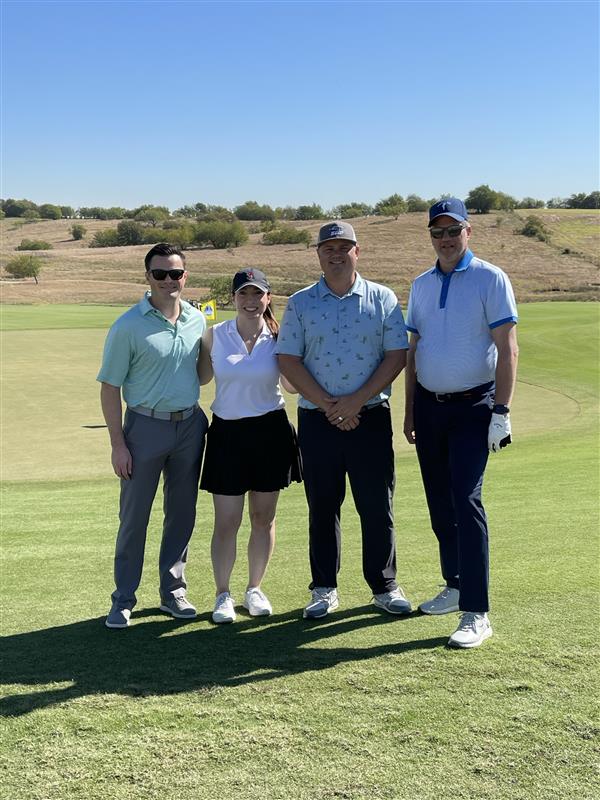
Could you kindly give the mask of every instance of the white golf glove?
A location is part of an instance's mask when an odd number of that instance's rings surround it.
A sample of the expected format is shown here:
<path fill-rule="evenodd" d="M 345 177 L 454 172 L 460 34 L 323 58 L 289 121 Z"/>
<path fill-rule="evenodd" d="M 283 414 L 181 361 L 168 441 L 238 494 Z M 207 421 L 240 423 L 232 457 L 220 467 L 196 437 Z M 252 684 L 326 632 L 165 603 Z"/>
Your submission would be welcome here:
<path fill-rule="evenodd" d="M 488 431 L 488 447 L 490 452 L 497 452 L 502 448 L 510 444 L 512 440 L 511 435 L 511 426 L 509 413 L 505 414 L 492 413 L 492 415 Z"/>

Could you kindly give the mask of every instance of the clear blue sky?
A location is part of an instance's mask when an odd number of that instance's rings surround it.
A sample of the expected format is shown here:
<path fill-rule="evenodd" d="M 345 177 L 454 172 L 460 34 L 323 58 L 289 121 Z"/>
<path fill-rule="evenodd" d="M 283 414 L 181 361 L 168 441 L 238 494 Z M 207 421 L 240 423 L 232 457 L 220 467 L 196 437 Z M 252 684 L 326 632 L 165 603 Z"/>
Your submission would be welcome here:
<path fill-rule="evenodd" d="M 461 196 L 482 182 L 521 198 L 528 195 L 544 199 L 597 189 L 599 180 L 598 3 L 574 0 L 553 2 L 411 2 L 179 2 L 175 0 L 36 2 L 3 0 L 3 166 L 2 195 L 70 205 L 135 206 L 144 203 L 164 204 L 172 208 L 199 201 L 231 207 L 250 199 L 276 206 L 318 202 L 326 208 L 354 200 L 372 203 L 394 192 L 432 197 L 447 192 Z"/>

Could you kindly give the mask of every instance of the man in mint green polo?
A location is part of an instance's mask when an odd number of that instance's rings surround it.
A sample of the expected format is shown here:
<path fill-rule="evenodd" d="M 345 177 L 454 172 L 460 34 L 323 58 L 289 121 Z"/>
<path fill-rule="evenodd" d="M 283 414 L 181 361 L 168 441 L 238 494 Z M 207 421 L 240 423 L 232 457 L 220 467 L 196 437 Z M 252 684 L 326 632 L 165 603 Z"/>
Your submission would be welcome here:
<path fill-rule="evenodd" d="M 181 298 L 187 275 L 184 253 L 172 245 L 161 243 L 154 246 L 145 257 L 146 277 L 150 290 L 139 303 L 116 320 L 107 336 L 101 368 L 97 378 L 101 383 L 101 405 L 111 440 L 113 470 L 121 480 L 120 519 L 114 562 L 115 590 L 112 595 L 112 605 L 105 623 L 108 628 L 128 627 L 142 573 L 147 526 L 161 474 L 164 482 L 164 523 L 159 559 L 160 608 L 174 617 L 188 619 L 196 616 L 196 609 L 187 599 L 184 571 L 190 538 L 194 529 L 199 476 L 207 423 L 206 416 L 198 406 L 199 388 L 196 366 L 201 338 L 206 326 L 203 314 Z M 122 398 L 127 406 L 123 423 Z"/>

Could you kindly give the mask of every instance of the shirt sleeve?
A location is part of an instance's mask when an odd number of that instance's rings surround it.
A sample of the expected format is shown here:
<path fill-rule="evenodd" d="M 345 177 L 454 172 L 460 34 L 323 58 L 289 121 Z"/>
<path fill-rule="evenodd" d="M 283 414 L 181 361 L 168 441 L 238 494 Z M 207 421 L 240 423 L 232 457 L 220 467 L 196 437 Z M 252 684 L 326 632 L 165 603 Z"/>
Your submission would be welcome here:
<path fill-rule="evenodd" d="M 106 383 L 118 387 L 122 386 L 129 371 L 132 354 L 131 340 L 127 331 L 120 324 L 115 324 L 110 329 L 105 342 L 101 368 L 97 376 L 97 381 Z"/>
<path fill-rule="evenodd" d="M 506 323 L 511 322 L 516 323 L 518 320 L 518 314 L 513 290 L 508 276 L 500 270 L 497 270 L 489 284 L 486 298 L 485 307 L 486 318 L 490 329 L 498 327 Z"/>
<path fill-rule="evenodd" d="M 414 334 L 419 335 L 419 331 L 417 326 L 415 305 L 414 298 L 414 283 L 410 291 L 408 307 L 407 314 L 406 326 L 408 331 Z"/>
<path fill-rule="evenodd" d="M 303 326 L 297 312 L 296 305 L 291 298 L 288 303 L 282 319 L 278 335 L 276 349 L 276 353 L 286 355 L 303 356 L 305 351 L 305 343 Z"/>
<path fill-rule="evenodd" d="M 383 299 L 384 314 L 383 329 L 383 348 L 384 352 L 401 349 L 408 349 L 409 346 L 406 326 L 400 305 L 394 293 L 390 291 L 388 295 L 387 292 Z"/>

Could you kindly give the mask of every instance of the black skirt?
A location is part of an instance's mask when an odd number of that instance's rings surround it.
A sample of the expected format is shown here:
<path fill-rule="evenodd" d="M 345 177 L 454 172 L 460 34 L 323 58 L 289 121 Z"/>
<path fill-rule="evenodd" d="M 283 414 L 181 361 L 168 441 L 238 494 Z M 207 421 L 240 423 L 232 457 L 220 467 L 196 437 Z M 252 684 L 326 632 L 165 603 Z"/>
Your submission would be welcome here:
<path fill-rule="evenodd" d="M 231 420 L 225 420 L 213 414 L 212 420 L 208 430 L 200 488 L 214 494 L 237 496 L 250 491 L 271 492 L 286 488 L 292 481 L 301 482 L 302 478 L 301 459 L 295 430 L 283 408 L 260 416 Z"/>

